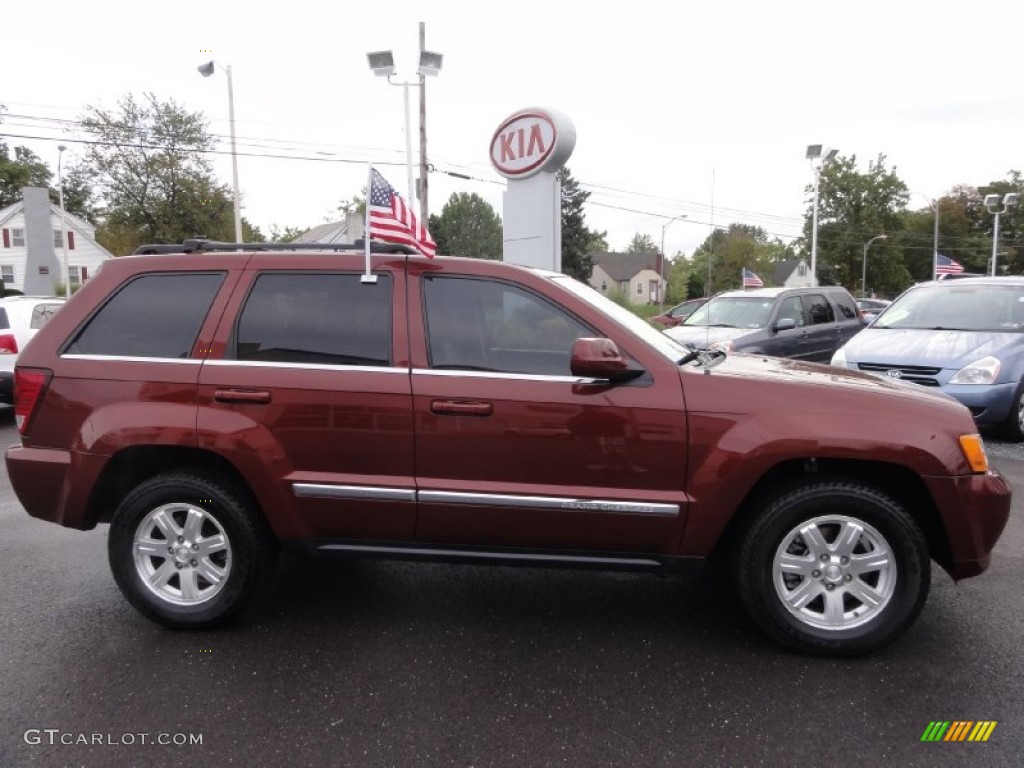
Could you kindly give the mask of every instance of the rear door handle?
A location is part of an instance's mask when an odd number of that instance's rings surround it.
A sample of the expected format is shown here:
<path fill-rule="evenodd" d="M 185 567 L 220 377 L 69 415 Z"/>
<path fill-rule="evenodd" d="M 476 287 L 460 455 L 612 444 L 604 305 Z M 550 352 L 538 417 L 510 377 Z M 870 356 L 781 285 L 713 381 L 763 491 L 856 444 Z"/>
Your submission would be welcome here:
<path fill-rule="evenodd" d="M 441 415 L 457 415 L 490 416 L 493 412 L 493 404 L 489 402 L 477 401 L 443 400 L 433 400 L 431 403 L 431 411 L 436 414 Z"/>
<path fill-rule="evenodd" d="M 230 403 L 241 403 L 266 404 L 271 402 L 271 392 L 259 390 L 229 389 L 215 389 L 214 399 L 219 402 Z"/>

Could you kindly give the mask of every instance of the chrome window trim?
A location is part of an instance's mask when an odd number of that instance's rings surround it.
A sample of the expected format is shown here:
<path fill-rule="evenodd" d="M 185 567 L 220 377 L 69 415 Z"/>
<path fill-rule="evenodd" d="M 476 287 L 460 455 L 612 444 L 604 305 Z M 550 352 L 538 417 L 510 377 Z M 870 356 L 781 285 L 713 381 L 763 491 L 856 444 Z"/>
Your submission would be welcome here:
<path fill-rule="evenodd" d="M 457 550 L 449 549 L 400 547 L 365 545 L 326 544 L 316 547 L 320 550 L 358 552 L 388 553 L 408 555 L 478 558 L 513 561 L 536 561 L 599 564 L 614 564 L 640 566 L 661 566 L 660 561 L 649 558 L 636 558 L 522 553 L 476 550 Z"/>
<path fill-rule="evenodd" d="M 154 357 L 109 355 L 66 353 L 59 356 L 62 359 L 98 361 L 139 362 L 146 363 L 161 363 L 191 365 L 201 365 L 203 360 L 196 358 L 172 358 Z"/>
<path fill-rule="evenodd" d="M 600 499 L 580 499 L 576 498 L 514 495 L 420 490 L 417 495 L 419 501 L 424 502 L 516 507 L 534 509 L 547 509 L 559 511 L 577 511 L 677 517 L 680 512 L 679 504 L 646 502 L 629 502 Z"/>
<path fill-rule="evenodd" d="M 414 375 L 425 375 L 447 377 L 453 377 L 535 381 L 577 384 L 598 384 L 607 383 L 607 380 L 587 378 L 572 376 L 531 374 L 510 372 L 499 372 L 451 369 L 440 370 L 416 368 L 411 370 Z"/>
<path fill-rule="evenodd" d="M 207 365 L 214 366 L 234 366 L 264 368 L 282 368 L 304 370 L 323 370 L 353 372 L 397 373 L 408 375 L 409 367 L 330 364 L 300 363 L 291 363 L 275 361 L 259 361 L 224 359 L 219 358 L 202 361 Z"/>
<path fill-rule="evenodd" d="M 311 483 L 293 483 L 293 491 L 296 497 L 331 498 L 390 501 L 401 501 L 412 502 L 416 500 L 416 490 L 410 489 L 364 486 L 334 485 Z"/>

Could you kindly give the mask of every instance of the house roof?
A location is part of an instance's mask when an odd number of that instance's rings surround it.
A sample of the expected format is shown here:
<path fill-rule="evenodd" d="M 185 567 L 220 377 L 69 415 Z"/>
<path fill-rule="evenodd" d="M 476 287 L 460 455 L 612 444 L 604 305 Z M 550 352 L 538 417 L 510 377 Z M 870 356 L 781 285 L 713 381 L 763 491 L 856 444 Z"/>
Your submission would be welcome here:
<path fill-rule="evenodd" d="M 784 284 L 801 263 L 802 259 L 790 260 L 781 261 L 776 264 L 774 269 L 773 280 L 775 284 L 780 285 Z"/>
<path fill-rule="evenodd" d="M 88 232 L 94 230 L 94 226 L 82 219 L 72 214 L 65 211 L 65 217 L 69 229 L 72 229 L 81 234 L 88 236 Z M 20 201 L 0 210 L 0 225 L 3 225 L 17 214 L 23 210 L 24 206 L 23 201 Z M 51 202 L 50 207 L 51 216 L 60 216 L 60 208 Z"/>
<path fill-rule="evenodd" d="M 660 255 L 656 253 L 601 253 L 591 253 L 591 258 L 595 266 L 600 266 L 605 273 L 612 279 L 616 281 L 622 281 L 631 280 L 636 274 L 645 269 L 657 272 Z"/>
<path fill-rule="evenodd" d="M 333 243 L 346 242 L 348 231 L 348 224 L 346 220 L 330 222 L 311 228 L 296 238 L 293 242 L 312 243 L 322 243 L 329 244 Z"/>

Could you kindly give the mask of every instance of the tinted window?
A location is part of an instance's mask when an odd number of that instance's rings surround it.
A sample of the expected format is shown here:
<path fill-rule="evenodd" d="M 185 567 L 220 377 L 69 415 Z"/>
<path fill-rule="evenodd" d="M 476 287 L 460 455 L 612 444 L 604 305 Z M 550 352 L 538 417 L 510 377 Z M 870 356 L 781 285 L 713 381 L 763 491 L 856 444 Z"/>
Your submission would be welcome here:
<path fill-rule="evenodd" d="M 392 283 L 389 275 L 378 275 L 377 283 L 362 283 L 359 274 L 311 274 L 267 273 L 258 277 L 241 313 L 236 332 L 236 358 L 248 360 L 339 365 L 391 365 L 391 346 Z"/>
<path fill-rule="evenodd" d="M 835 319 L 834 312 L 831 305 L 823 295 L 817 294 L 804 296 L 804 303 L 809 324 L 812 325 L 828 323 L 834 323 Z"/>
<path fill-rule="evenodd" d="M 5 329 L 10 328 L 9 320 L 5 308 L 0 308 L 0 329 Z"/>
<path fill-rule="evenodd" d="M 135 279 L 124 286 L 106 302 L 67 348 L 66 353 L 167 358 L 185 358 L 189 356 L 207 312 L 224 279 L 224 273 L 177 273 L 146 275 Z"/>
<path fill-rule="evenodd" d="M 427 278 L 424 284 L 429 351 L 432 367 L 439 368 L 499 371 L 531 374 L 570 375 L 571 347 L 576 338 L 598 335 L 583 324 L 540 297 L 514 286 L 494 281 L 458 278 Z"/>
<path fill-rule="evenodd" d="M 859 313 L 851 297 L 841 293 L 836 293 L 831 296 L 843 319 L 859 319 Z"/>

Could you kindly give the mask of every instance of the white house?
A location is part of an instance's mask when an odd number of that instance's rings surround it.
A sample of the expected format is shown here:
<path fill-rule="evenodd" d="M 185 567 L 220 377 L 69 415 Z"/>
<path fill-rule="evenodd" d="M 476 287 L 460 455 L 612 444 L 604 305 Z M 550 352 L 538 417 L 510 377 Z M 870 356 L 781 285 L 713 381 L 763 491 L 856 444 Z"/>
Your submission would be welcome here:
<path fill-rule="evenodd" d="M 591 286 L 606 295 L 617 290 L 632 304 L 642 304 L 657 303 L 661 294 L 662 279 L 659 273 L 661 255 L 657 253 L 592 253 L 593 271 L 589 282 Z"/>
<path fill-rule="evenodd" d="M 774 285 L 787 288 L 798 287 L 813 287 L 818 284 L 816 279 L 811 276 L 809 266 L 804 259 L 780 261 L 775 265 L 774 274 Z"/>
<path fill-rule="evenodd" d="M 15 288 L 29 295 L 54 295 L 58 286 L 64 284 L 62 264 L 63 259 L 61 213 L 59 207 L 51 203 L 47 189 L 30 187 L 22 189 L 23 201 L 0 210 L 0 276 L 6 288 Z M 87 222 L 70 214 L 66 214 L 68 270 L 73 288 L 88 280 L 112 254 L 95 241 L 95 228 Z"/>

